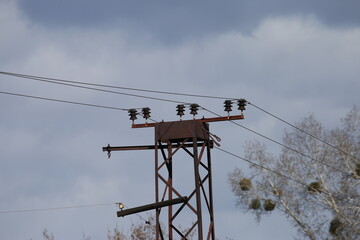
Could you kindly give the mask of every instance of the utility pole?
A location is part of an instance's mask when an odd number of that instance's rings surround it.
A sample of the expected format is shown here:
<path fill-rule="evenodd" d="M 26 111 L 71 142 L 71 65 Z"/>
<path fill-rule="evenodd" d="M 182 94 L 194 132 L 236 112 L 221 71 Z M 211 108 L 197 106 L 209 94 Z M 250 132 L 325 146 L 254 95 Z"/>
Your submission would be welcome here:
<path fill-rule="evenodd" d="M 155 152 L 155 203 L 150 204 L 130 209 L 118 211 L 118 217 L 149 210 L 155 209 L 156 213 L 156 240 L 165 239 L 165 230 L 160 223 L 160 219 L 167 218 L 167 234 L 169 240 L 178 239 L 186 239 L 197 234 L 199 240 L 207 239 L 215 240 L 214 206 L 213 199 L 212 179 L 211 150 L 214 144 L 218 145 L 217 141 L 221 141 L 221 139 L 210 133 L 209 122 L 226 121 L 244 119 L 243 110 L 245 110 L 246 102 L 244 99 L 238 99 L 238 108 L 242 113 L 239 115 L 230 116 L 232 104 L 232 100 L 226 100 L 224 104 L 225 110 L 229 115 L 224 117 L 194 119 L 200 106 L 196 104 L 190 104 L 190 113 L 194 116 L 193 120 L 181 120 L 186 106 L 182 105 L 177 105 L 177 115 L 181 116 L 179 121 L 137 124 L 133 123 L 138 112 L 134 109 L 129 110 L 130 120 L 133 121 L 132 128 L 142 128 L 153 127 L 155 131 L 155 145 L 112 147 L 109 145 L 102 148 L 110 156 L 112 151 L 136 150 L 148 150 L 153 149 Z M 184 151 L 185 155 L 193 161 L 193 170 L 194 180 L 192 185 L 187 187 L 187 193 L 183 192 L 182 184 L 173 182 L 173 163 L 177 161 L 186 161 L 182 156 L 174 158 Z M 182 229 L 180 225 L 180 218 L 184 217 L 186 212 L 188 228 Z M 145 119 L 150 118 L 150 108 L 144 108 L 141 113 Z M 190 218 L 195 220 L 190 224 Z"/>

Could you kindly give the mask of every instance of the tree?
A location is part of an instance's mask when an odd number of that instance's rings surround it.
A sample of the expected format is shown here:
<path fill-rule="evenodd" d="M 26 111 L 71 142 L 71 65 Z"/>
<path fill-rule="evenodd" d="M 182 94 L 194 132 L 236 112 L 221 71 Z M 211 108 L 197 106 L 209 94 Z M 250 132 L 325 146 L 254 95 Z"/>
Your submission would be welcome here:
<path fill-rule="evenodd" d="M 110 240 L 125 240 L 128 238 L 120 231 L 119 231 L 118 227 L 115 227 L 112 233 L 109 229 L 107 236 L 107 239 Z"/>
<path fill-rule="evenodd" d="M 117 225 L 112 231 L 108 229 L 107 236 L 108 240 L 156 240 L 156 232 L 155 217 L 151 214 L 146 220 L 142 218 L 145 222 L 141 222 L 136 224 L 132 224 L 129 234 L 125 234 L 119 229 Z M 43 236 L 44 240 L 55 240 L 54 235 L 45 228 L 43 231 Z M 190 240 L 195 238 L 195 231 L 188 235 L 186 239 Z M 91 240 L 91 236 L 86 236 L 84 232 L 83 235 L 82 240 Z M 180 225 L 180 230 L 183 232 L 188 232 L 189 230 L 188 228 L 182 229 Z M 169 237 L 165 232 L 164 234 L 165 240 Z M 164 229 L 163 223 L 159 223 L 162 225 L 162 229 Z"/>
<path fill-rule="evenodd" d="M 255 163 L 250 168 L 250 174 L 243 173 L 239 168 L 229 174 L 229 182 L 232 190 L 236 197 L 238 207 L 255 215 L 256 219 L 260 221 L 262 216 L 277 210 L 287 218 L 298 231 L 300 239 L 320 240 L 325 239 L 359 239 L 360 232 L 360 118 L 360 108 L 354 107 L 342 121 L 342 127 L 331 130 L 327 130 L 311 115 L 305 118 L 294 126 L 298 127 L 284 133 L 283 144 L 289 147 L 284 147 L 277 156 L 268 152 L 265 145 L 255 141 L 246 143 L 245 158 Z"/>
<path fill-rule="evenodd" d="M 53 234 L 48 232 L 49 231 L 45 228 L 43 231 L 43 234 L 44 240 L 54 240 L 55 239 Z"/>
<path fill-rule="evenodd" d="M 154 224 L 155 220 L 153 216 L 150 216 L 148 220 L 145 224 L 132 225 L 130 239 L 133 240 L 143 239 L 144 240 L 152 240 L 156 239 L 156 225 Z"/>
<path fill-rule="evenodd" d="M 108 230 L 107 237 L 108 240 L 155 240 L 156 238 L 156 232 L 155 219 L 151 214 L 146 221 L 136 224 L 132 224 L 129 235 L 126 235 L 118 229 L 118 225 L 112 230 L 114 231 Z M 43 231 L 43 236 L 44 240 L 55 240 L 55 236 L 51 233 L 45 228 Z M 91 240 L 91 237 L 87 236 L 86 237 L 84 232 L 83 235 L 83 240 Z"/>

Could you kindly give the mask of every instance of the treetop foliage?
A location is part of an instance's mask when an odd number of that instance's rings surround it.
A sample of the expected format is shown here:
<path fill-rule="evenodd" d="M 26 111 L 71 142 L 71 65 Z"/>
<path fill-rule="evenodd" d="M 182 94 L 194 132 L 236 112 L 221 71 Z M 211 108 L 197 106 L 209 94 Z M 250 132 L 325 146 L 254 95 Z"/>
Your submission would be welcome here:
<path fill-rule="evenodd" d="M 341 127 L 333 129 L 325 129 L 321 123 L 312 115 L 304 118 L 296 125 L 297 129 L 286 130 L 283 137 L 283 144 L 290 148 L 283 148 L 278 155 L 271 154 L 267 150 L 265 145 L 257 141 L 247 142 L 245 149 L 245 158 L 261 166 L 252 165 L 249 172 L 245 173 L 238 168 L 229 174 L 229 182 L 232 190 L 236 197 L 237 206 L 243 210 L 254 214 L 259 222 L 262 216 L 269 214 L 276 209 L 287 218 L 298 231 L 299 238 L 316 240 L 329 239 L 360 239 L 360 126 L 360 107 L 354 107 L 341 121 Z M 247 185 L 243 184 L 246 178 Z"/>

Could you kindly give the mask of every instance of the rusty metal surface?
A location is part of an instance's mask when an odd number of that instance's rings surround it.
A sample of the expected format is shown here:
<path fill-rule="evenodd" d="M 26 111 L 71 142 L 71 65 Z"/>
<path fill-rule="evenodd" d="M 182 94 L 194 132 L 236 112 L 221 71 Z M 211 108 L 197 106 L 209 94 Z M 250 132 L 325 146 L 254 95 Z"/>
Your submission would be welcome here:
<path fill-rule="evenodd" d="M 173 206 L 169 206 L 167 214 L 168 230 L 168 235 L 170 240 L 179 239 L 186 239 L 191 234 L 195 234 L 197 240 L 215 240 L 214 216 L 213 207 L 213 201 L 212 184 L 210 147 L 214 143 L 211 141 L 200 141 L 195 137 L 187 139 L 183 141 L 178 141 L 175 148 L 173 148 L 174 144 L 169 141 L 163 144 L 156 136 L 155 161 L 155 196 L 156 202 L 161 202 L 165 200 L 170 200 L 174 197 L 180 197 L 184 195 L 188 195 L 188 202 L 184 203 L 178 208 L 173 209 Z M 193 165 L 194 181 L 190 188 L 186 190 L 185 194 L 180 193 L 180 189 L 177 189 L 173 184 L 172 173 L 173 169 L 172 162 L 175 158 L 179 149 L 183 149 L 193 160 Z M 181 227 L 177 221 L 178 217 L 181 213 L 186 213 L 196 217 L 196 220 L 185 232 Z M 164 219 L 165 215 L 160 210 L 156 212 L 156 240 L 164 239 L 163 230 L 159 219 Z M 207 123 L 201 123 L 203 129 L 209 130 Z M 193 145 L 189 148 L 185 148 L 184 145 Z M 203 210 L 202 202 L 206 204 Z M 177 131 L 182 131 L 178 129 Z"/>
<path fill-rule="evenodd" d="M 139 146 L 116 146 L 112 147 L 112 146 L 103 147 L 102 150 L 103 152 L 120 151 L 140 150 L 151 150 L 155 149 L 155 145 L 143 145 Z M 181 147 L 190 148 L 194 147 L 192 143 L 184 143 L 186 144 L 182 144 Z M 175 148 L 179 146 L 179 143 L 172 143 L 172 147 Z M 213 148 L 214 144 L 213 141 L 210 141 L 210 148 Z M 198 147 L 202 146 L 202 142 L 198 142 Z M 165 149 L 168 147 L 166 146 L 162 147 Z M 159 149 L 161 148 L 160 146 Z"/>
<path fill-rule="evenodd" d="M 189 120 L 187 121 L 167 122 L 155 123 L 155 136 L 156 140 L 166 143 L 169 142 L 182 141 L 186 139 L 190 140 L 187 142 L 192 142 L 192 138 L 196 138 L 200 141 L 209 140 L 208 125 L 207 123 L 198 122 L 198 121 Z"/>
<path fill-rule="evenodd" d="M 205 122 L 214 122 L 225 121 L 240 120 L 244 119 L 244 115 L 236 115 L 234 116 L 217 117 L 211 118 L 205 118 L 190 120 L 183 120 L 186 121 Z M 142 128 L 151 127 L 155 127 L 157 123 L 144 123 L 140 124 L 134 124 L 133 123 L 132 128 Z M 178 122 L 180 121 L 176 121 L 174 122 Z M 170 123 L 172 122 L 168 122 L 166 123 Z M 182 122 L 181 120 L 180 122 Z"/>
<path fill-rule="evenodd" d="M 108 156 L 111 157 L 111 151 L 144 150 L 155 149 L 155 203 L 136 208 L 118 212 L 118 216 L 123 216 L 138 212 L 152 209 L 156 209 L 156 240 L 164 239 L 164 227 L 160 223 L 161 219 L 167 218 L 167 225 L 168 229 L 167 234 L 170 240 L 179 239 L 186 239 L 190 234 L 198 234 L 198 240 L 215 240 L 215 231 L 213 201 L 211 157 L 210 150 L 213 146 L 215 139 L 220 140 L 217 136 L 210 133 L 208 122 L 227 121 L 244 119 L 243 115 L 219 117 L 156 123 L 133 124 L 132 128 L 154 127 L 155 133 L 155 145 L 110 147 L 112 146 L 103 147 L 103 152 L 108 152 Z M 185 194 L 180 193 L 180 189 L 178 184 L 173 185 L 173 162 L 177 152 L 181 152 L 184 151 L 193 160 L 193 166 L 194 182 L 190 185 Z M 192 217 L 196 217 L 196 220 L 187 231 L 182 230 L 178 217 L 181 213 L 188 214 Z M 173 206 L 174 197 L 182 198 L 185 195 L 189 197 L 179 206 Z M 184 155 L 180 155 L 182 159 Z"/>
<path fill-rule="evenodd" d="M 119 211 L 117 212 L 117 216 L 120 217 L 124 217 L 124 216 L 133 214 L 137 213 L 151 210 L 169 206 L 181 203 L 187 202 L 187 200 L 188 200 L 186 196 L 178 198 L 150 204 L 137 207 Z"/>

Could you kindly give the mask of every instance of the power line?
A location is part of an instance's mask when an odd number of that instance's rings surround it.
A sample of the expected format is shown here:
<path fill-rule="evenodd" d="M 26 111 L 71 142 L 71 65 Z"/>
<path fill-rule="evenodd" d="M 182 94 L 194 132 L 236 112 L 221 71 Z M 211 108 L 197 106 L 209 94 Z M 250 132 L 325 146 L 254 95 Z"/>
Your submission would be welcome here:
<path fill-rule="evenodd" d="M 65 83 L 66 82 L 70 82 L 78 84 L 84 84 L 84 83 L 72 81 L 63 80 L 46 78 L 34 76 L 17 74 L 11 73 L 13 74 L 6 74 L 8 75 L 22 78 L 27 79 L 44 82 L 56 84 L 66 86 L 75 87 L 90 90 L 98 91 L 102 92 L 115 94 L 129 96 L 140 98 L 167 102 L 176 103 L 187 104 L 187 105 L 191 103 L 189 103 L 181 101 L 177 101 L 168 99 L 153 97 L 141 95 L 127 93 L 115 91 L 96 88 L 92 87 L 88 87 L 76 85 L 75 84 Z M 89 85 L 103 86 L 104 85 L 98 84 L 86 84 Z M 4 72 L 0 72 L 0 73 L 4 74 Z"/>
<path fill-rule="evenodd" d="M 266 139 L 283 147 L 294 152 L 319 163 L 328 167 L 343 174 L 348 176 L 352 176 L 352 175 L 346 172 L 323 161 L 321 161 L 308 155 L 293 148 L 281 143 L 278 141 L 264 135 L 244 126 L 233 121 L 231 121 L 232 123 L 245 129 L 246 130 L 251 132 Z"/>
<path fill-rule="evenodd" d="M 284 123 L 301 132 L 329 146 L 334 149 L 339 151 L 355 159 L 360 161 L 360 159 L 353 155 L 339 148 L 312 134 L 302 129 L 279 117 L 252 103 L 248 102 L 247 102 L 248 104 L 261 111 Z"/>
<path fill-rule="evenodd" d="M 0 91 L 0 94 L 3 94 L 15 96 L 29 98 L 35 99 L 42 100 L 57 102 L 71 104 L 80 105 L 84 106 L 101 108 L 113 110 L 129 111 L 131 109 L 120 108 L 101 105 L 92 104 L 77 102 L 72 101 L 64 100 L 49 98 L 42 97 L 30 95 L 21 94 L 17 93 L 5 92 Z M 157 121 L 151 118 L 147 118 L 151 121 L 156 123 Z M 144 115 L 141 113 L 137 113 L 137 115 Z M 139 109 L 141 108 L 137 108 L 135 109 Z"/>
<path fill-rule="evenodd" d="M 54 81 L 60 82 L 73 83 L 91 86 L 103 87 L 110 88 L 128 90 L 133 91 L 137 91 L 162 94 L 174 95 L 192 97 L 206 98 L 221 99 L 230 99 L 227 97 L 214 96 L 206 95 L 193 94 L 185 93 L 173 92 L 165 91 L 151 90 L 147 89 L 133 88 L 117 86 L 93 83 L 86 82 L 76 81 L 67 80 L 55 78 L 42 77 L 23 74 L 7 72 L 4 72 L 0 71 L 0 74 L 30 79 L 40 79 Z M 238 98 L 232 98 L 232 100 L 236 100 Z"/>
<path fill-rule="evenodd" d="M 142 216 L 137 213 L 134 214 L 136 215 L 146 223 L 144 224 L 148 224 L 150 222 L 148 221 L 142 217 Z M 125 207 L 128 208 L 129 208 L 129 207 L 124 204 Z"/>
<path fill-rule="evenodd" d="M 352 175 L 342 170 L 327 163 L 323 161 L 321 161 L 308 155 L 303 153 L 280 142 L 264 135 L 256 131 L 242 125 L 234 121 L 230 120 L 230 122 L 246 130 L 259 136 L 268 140 L 285 148 L 303 156 L 326 166 L 347 176 L 352 176 Z M 209 112 L 217 116 L 221 116 L 220 115 L 214 112 L 202 107 L 204 110 Z"/>
<path fill-rule="evenodd" d="M 294 182 L 298 184 L 302 185 L 306 187 L 309 187 L 308 184 L 302 182 L 293 178 L 278 172 L 274 170 L 264 166 L 251 161 L 251 160 L 245 158 L 231 152 L 223 149 L 219 147 L 214 146 L 214 148 L 232 156 L 242 160 L 252 165 L 265 170 L 273 173 L 281 177 L 285 178 Z M 345 199 L 340 198 L 336 196 L 333 196 L 326 192 L 323 192 L 327 195 L 336 199 L 340 201 L 348 204 L 353 206 L 357 208 L 360 208 L 360 206 L 354 204 Z"/>
<path fill-rule="evenodd" d="M 82 208 L 97 207 L 101 206 L 118 205 L 118 203 L 101 203 L 97 204 L 84 205 L 70 206 L 56 207 L 48 208 L 30 209 L 16 210 L 4 211 L 0 211 L 0 214 L 5 214 L 24 213 L 29 213 L 38 212 L 49 211 L 62 210 L 73 209 Z M 148 221 L 138 214 L 135 214 L 146 223 L 148 222 Z M 127 209 L 128 207 L 124 205 Z"/>
<path fill-rule="evenodd" d="M 304 183 L 290 177 L 276 171 L 264 166 L 253 162 L 248 159 L 245 158 L 228 151 L 216 146 L 213 147 L 215 148 L 234 157 L 238 158 L 244 161 L 249 163 L 250 164 L 259 168 L 264 169 L 275 174 L 288 179 L 302 185 L 306 186 L 308 185 Z"/>
<path fill-rule="evenodd" d="M 259 133 L 236 122 L 232 121 L 229 121 L 236 125 L 241 127 L 248 131 L 249 131 L 270 141 L 290 150 L 299 154 L 312 160 L 320 163 L 326 166 L 342 173 L 348 176 L 352 175 L 335 167 L 322 161 L 316 159 L 310 156 L 290 147 L 264 135 Z M 0 94 L 4 94 L 22 97 L 44 100 L 58 102 L 72 104 L 87 106 L 94 107 L 116 110 L 128 111 L 129 109 L 120 108 L 104 106 L 100 105 L 91 104 L 76 102 L 64 100 L 49 98 L 20 94 L 16 93 L 4 92 L 0 91 Z M 218 116 L 220 116 L 220 115 L 203 107 L 200 107 L 203 109 L 209 112 Z M 157 121 L 150 119 L 155 122 Z"/>
<path fill-rule="evenodd" d="M 57 102 L 71 104 L 80 105 L 84 106 L 101 108 L 115 110 L 128 111 L 129 109 L 114 107 L 107 106 L 101 105 L 92 104 L 77 102 L 65 100 L 50 98 L 36 96 L 30 95 L 21 94 L 17 93 L 7 92 L 0 91 L 0 94 L 4 94 L 14 96 L 29 98 L 41 100 L 43 100 Z"/>
<path fill-rule="evenodd" d="M 92 207 L 107 206 L 117 204 L 115 203 L 102 203 L 98 204 L 83 205 L 71 206 L 58 207 L 48 208 L 30 209 L 18 210 L 4 211 L 0 211 L 0 214 L 5 214 L 20 213 L 24 213 L 37 212 L 46 211 L 63 210 L 68 209 L 85 208 Z"/>
<path fill-rule="evenodd" d="M 213 96 L 183 93 L 176 92 L 162 91 L 144 89 L 123 87 L 110 85 L 91 83 L 87 82 L 75 81 L 61 79 L 36 76 L 17 73 L 6 72 L 0 71 L 0 74 L 12 76 L 27 79 L 46 82 L 56 84 L 98 91 L 129 96 L 142 98 L 161 101 L 176 103 L 187 104 L 191 104 L 185 102 L 153 97 L 139 95 L 107 90 L 70 84 L 68 83 L 74 83 L 84 85 L 102 87 L 126 90 L 148 92 L 153 93 L 173 95 L 193 97 L 207 98 L 220 99 L 230 99 L 226 97 Z M 341 149 L 310 133 L 279 117 L 252 103 L 247 101 L 248 104 L 261 111 L 286 124 L 292 127 L 297 130 L 302 132 L 315 139 L 355 159 L 360 161 L 360 159 L 353 155 Z M 235 100 L 238 98 L 229 98 Z"/>

